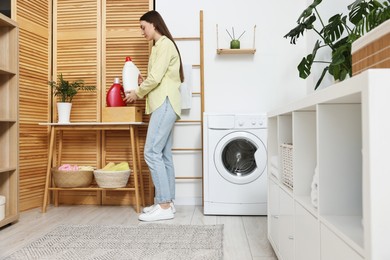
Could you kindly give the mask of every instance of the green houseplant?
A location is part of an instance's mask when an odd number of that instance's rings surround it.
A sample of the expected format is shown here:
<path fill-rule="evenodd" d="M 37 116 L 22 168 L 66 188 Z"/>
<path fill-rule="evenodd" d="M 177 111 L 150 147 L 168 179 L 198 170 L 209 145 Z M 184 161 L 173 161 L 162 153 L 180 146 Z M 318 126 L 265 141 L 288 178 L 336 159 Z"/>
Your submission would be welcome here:
<path fill-rule="evenodd" d="M 51 86 L 53 93 L 54 96 L 58 97 L 58 102 L 67 102 L 71 103 L 73 99 L 74 96 L 80 91 L 92 91 L 96 90 L 96 86 L 85 86 L 83 81 L 82 80 L 78 80 L 71 82 L 68 81 L 64 79 L 62 74 L 61 72 L 58 76 L 58 81 L 49 81 L 49 85 Z"/>
<path fill-rule="evenodd" d="M 73 97 L 80 91 L 92 91 L 96 90 L 96 86 L 85 86 L 83 80 L 78 80 L 71 82 L 64 79 L 61 72 L 58 76 L 58 81 L 49 81 L 49 84 L 52 90 L 54 96 L 58 98 L 57 101 L 58 123 L 69 123 L 71 109 Z"/>
<path fill-rule="evenodd" d="M 330 17 L 327 24 L 324 22 L 319 13 L 317 7 L 323 0 L 314 0 L 313 3 L 306 8 L 299 17 L 297 21 L 297 25 L 283 37 L 290 38 L 290 44 L 296 44 L 297 39 L 307 31 L 312 30 L 318 35 L 319 39 L 317 40 L 311 53 L 302 59 L 298 66 L 299 76 L 305 80 L 310 75 L 312 67 L 314 63 L 325 63 L 326 65 L 321 74 L 316 84 L 314 90 L 319 87 L 325 75 L 328 73 L 333 76 L 334 80 L 342 81 L 348 76 L 352 76 L 352 65 L 351 46 L 354 41 L 366 33 L 390 18 L 389 0 L 381 2 L 374 0 L 356 0 L 347 7 L 349 11 L 348 15 L 338 14 Z M 331 60 L 328 61 L 316 60 L 316 54 L 320 48 L 328 48 L 331 52 Z"/>

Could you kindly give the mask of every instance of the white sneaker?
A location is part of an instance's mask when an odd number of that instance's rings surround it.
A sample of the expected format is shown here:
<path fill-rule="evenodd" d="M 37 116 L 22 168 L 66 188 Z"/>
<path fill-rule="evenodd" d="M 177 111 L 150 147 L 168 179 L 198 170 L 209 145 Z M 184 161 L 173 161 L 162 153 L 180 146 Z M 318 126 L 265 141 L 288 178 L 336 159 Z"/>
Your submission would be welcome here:
<path fill-rule="evenodd" d="M 159 204 L 157 204 L 153 206 L 153 208 L 149 212 L 140 214 L 138 218 L 141 221 L 147 221 L 145 222 L 151 221 L 166 220 L 175 218 L 171 208 L 165 209 L 161 208 Z"/>
<path fill-rule="evenodd" d="M 147 207 L 144 207 L 142 211 L 143 213 L 147 213 L 153 209 L 157 204 L 152 205 Z M 176 212 L 176 210 L 173 202 L 170 202 L 170 205 L 173 213 L 175 214 Z"/>

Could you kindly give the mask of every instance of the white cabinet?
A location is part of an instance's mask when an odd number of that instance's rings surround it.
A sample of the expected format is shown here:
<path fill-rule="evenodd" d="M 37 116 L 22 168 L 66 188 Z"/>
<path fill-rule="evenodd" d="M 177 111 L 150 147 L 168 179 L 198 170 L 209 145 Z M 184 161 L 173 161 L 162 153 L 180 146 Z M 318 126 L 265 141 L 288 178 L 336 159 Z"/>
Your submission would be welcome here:
<path fill-rule="evenodd" d="M 318 219 L 298 203 L 295 203 L 294 228 L 294 237 L 295 249 L 294 253 L 295 259 L 304 260 L 308 260 L 319 259 L 320 253 L 320 235 Z M 333 258 L 336 259 L 342 259 L 340 258 Z"/>
<path fill-rule="evenodd" d="M 390 213 L 390 204 L 387 198 L 390 198 L 390 165 L 387 151 L 390 146 L 390 122 L 389 118 L 390 104 L 389 100 L 390 94 L 390 69 L 371 69 L 344 81 L 314 93 L 301 100 L 289 104 L 268 114 L 268 158 L 278 157 L 278 169 L 282 172 L 281 144 L 292 143 L 293 183 L 292 189 L 284 185 L 282 175 L 277 176 L 269 174 L 269 188 L 270 192 L 269 209 L 278 208 L 280 212 L 278 221 L 273 220 L 272 214 L 269 219 L 269 238 L 278 256 L 285 259 L 285 252 L 289 252 L 291 247 L 281 235 L 292 233 L 293 241 L 293 255 L 295 260 L 310 259 L 353 259 L 380 260 L 390 259 L 390 248 L 386 242 L 390 229 L 390 221 L 386 218 Z M 282 216 L 285 210 L 290 211 L 293 204 L 292 228 L 285 224 Z M 315 171 L 318 176 L 316 188 L 317 203 L 313 203 L 312 184 Z M 276 227 L 279 231 L 278 244 L 273 233 Z M 279 200 L 273 195 L 279 186 Z M 293 203 L 287 203 L 289 197 Z"/>
<path fill-rule="evenodd" d="M 278 184 L 271 180 L 270 181 L 269 183 L 268 196 L 269 201 L 268 206 L 268 225 L 269 239 L 274 248 L 279 248 L 279 234 L 278 236 L 279 228 L 279 188 Z"/>
<path fill-rule="evenodd" d="M 279 212 L 280 210 L 279 219 L 279 228 L 278 232 L 279 242 L 279 249 L 280 255 L 282 260 L 292 260 L 294 256 L 294 232 L 293 227 L 294 229 L 293 223 L 294 219 L 293 218 L 294 207 L 293 200 L 290 194 L 281 188 L 280 193 L 280 202 Z"/>
<path fill-rule="evenodd" d="M 354 260 L 363 260 L 362 256 L 361 256 L 346 243 L 336 235 L 328 228 L 324 225 L 321 225 L 321 260 L 333 260 L 337 259 Z"/>

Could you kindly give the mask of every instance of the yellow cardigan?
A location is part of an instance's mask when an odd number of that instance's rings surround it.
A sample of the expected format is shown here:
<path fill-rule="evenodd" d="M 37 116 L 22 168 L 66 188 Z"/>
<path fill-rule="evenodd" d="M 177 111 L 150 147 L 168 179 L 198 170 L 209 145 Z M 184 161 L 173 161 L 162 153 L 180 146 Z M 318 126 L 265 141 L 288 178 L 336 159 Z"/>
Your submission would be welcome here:
<path fill-rule="evenodd" d="M 171 104 L 179 119 L 180 118 L 181 112 L 181 100 L 180 87 L 181 83 L 180 76 L 180 58 L 173 42 L 165 36 L 162 36 L 155 44 L 152 48 L 148 66 L 148 75 L 141 85 L 136 89 L 136 93 L 139 98 L 146 96 L 146 114 L 150 114 L 160 106 L 161 106 L 167 97 L 168 97 Z"/>

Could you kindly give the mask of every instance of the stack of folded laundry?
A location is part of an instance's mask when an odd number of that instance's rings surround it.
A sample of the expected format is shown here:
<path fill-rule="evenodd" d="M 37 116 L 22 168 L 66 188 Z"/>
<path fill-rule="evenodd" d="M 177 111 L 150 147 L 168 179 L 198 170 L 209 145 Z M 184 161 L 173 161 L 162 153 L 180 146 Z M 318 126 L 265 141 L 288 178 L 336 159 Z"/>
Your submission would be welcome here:
<path fill-rule="evenodd" d="M 272 175 L 278 179 L 279 179 L 280 176 L 279 175 L 278 158 L 278 156 L 271 156 L 270 161 L 270 166 L 269 171 Z"/>
<path fill-rule="evenodd" d="M 318 192 L 319 180 L 318 171 L 318 167 L 316 167 L 311 186 L 311 201 L 314 207 L 317 208 L 318 206 Z"/>

